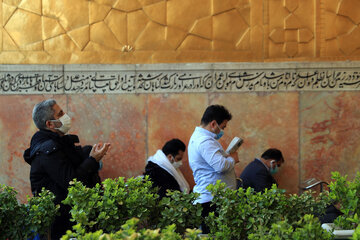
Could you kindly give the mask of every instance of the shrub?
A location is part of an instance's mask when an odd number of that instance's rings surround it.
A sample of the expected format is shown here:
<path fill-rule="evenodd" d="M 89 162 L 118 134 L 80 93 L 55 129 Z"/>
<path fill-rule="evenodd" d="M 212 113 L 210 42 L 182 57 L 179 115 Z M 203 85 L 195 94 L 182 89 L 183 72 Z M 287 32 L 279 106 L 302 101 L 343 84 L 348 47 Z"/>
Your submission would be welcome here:
<path fill-rule="evenodd" d="M 147 228 L 154 229 L 158 227 L 162 228 L 171 224 L 175 223 L 175 228 L 178 233 L 184 233 L 187 228 L 191 228 L 198 227 L 201 222 L 201 205 L 193 205 L 194 200 L 198 197 L 195 193 L 187 194 L 176 191 L 174 192 L 167 192 L 168 196 L 160 200 L 159 196 L 156 188 L 152 188 L 152 183 L 147 177 L 143 178 L 131 178 L 126 181 L 122 178 L 112 179 L 107 179 L 103 182 L 103 186 L 97 185 L 93 188 L 87 188 L 81 182 L 74 180 L 71 184 L 67 198 L 62 202 L 72 207 L 71 211 L 72 220 L 79 224 L 87 232 L 94 232 L 98 230 L 102 230 L 109 233 L 113 233 L 119 230 L 121 225 L 125 224 L 126 221 L 134 217 L 140 219 L 138 225 L 141 228 Z"/>
<path fill-rule="evenodd" d="M 201 211 L 202 213 L 202 208 L 200 204 L 194 205 L 194 201 L 198 198 L 199 194 L 192 193 L 188 194 L 182 192 L 176 191 L 168 191 L 167 196 L 169 197 L 165 197 L 160 201 L 161 217 L 160 216 L 158 227 L 162 228 L 169 225 L 169 223 L 174 224 L 178 233 L 184 233 L 187 228 L 198 228 L 202 222 Z"/>
<path fill-rule="evenodd" d="M 306 214 L 318 214 L 324 211 L 329 199 L 321 195 L 317 199 L 310 193 L 305 193 L 299 196 L 295 195 L 285 196 L 284 190 L 278 189 L 275 184 L 271 189 L 267 189 L 263 192 L 256 193 L 252 188 L 235 190 L 227 189 L 225 184 L 218 181 L 215 185 L 211 185 L 207 188 L 214 195 L 213 202 L 216 206 L 218 215 L 214 213 L 210 213 L 206 220 L 207 224 L 210 229 L 210 233 L 217 239 L 246 239 L 249 234 L 255 233 L 260 229 L 269 229 L 273 223 L 285 220 L 291 225 L 298 221 Z"/>
<path fill-rule="evenodd" d="M 353 236 L 352 236 L 351 240 L 360 240 L 360 225 L 358 225 L 354 232 Z"/>
<path fill-rule="evenodd" d="M 103 182 L 103 186 L 97 185 L 93 188 L 88 188 L 78 181 L 74 180 L 69 188 L 68 197 L 62 202 L 72 207 L 71 212 L 72 220 L 81 225 L 88 232 L 99 230 L 103 230 L 107 232 L 114 232 L 120 229 L 118 228 L 132 217 L 136 217 L 140 219 L 140 225 L 147 227 L 152 227 L 156 226 L 157 220 L 152 216 L 158 216 L 157 209 L 157 204 L 159 196 L 156 193 L 156 189 L 153 189 L 151 183 L 147 178 L 144 180 L 140 178 L 130 178 L 127 182 L 122 177 L 115 179 L 107 179 Z"/>
<path fill-rule="evenodd" d="M 319 220 L 312 215 L 306 215 L 297 222 L 291 225 L 287 220 L 277 222 L 272 224 L 270 229 L 265 227 L 261 227 L 258 232 L 249 235 L 249 240 L 278 240 L 282 239 L 293 240 L 301 240 L 305 239 L 310 240 L 330 240 L 334 238 L 332 234 L 323 229 L 322 228 Z"/>
<path fill-rule="evenodd" d="M 336 202 L 340 205 L 340 210 L 343 214 L 334 221 L 335 225 L 340 227 L 343 229 L 355 229 L 360 223 L 359 217 L 360 215 L 360 172 L 357 172 L 355 179 L 352 181 L 347 181 L 347 175 L 341 176 L 339 172 L 332 172 L 332 178 L 334 181 L 330 183 L 329 187 L 330 189 L 330 197 Z"/>
<path fill-rule="evenodd" d="M 1 234 L 0 239 L 14 239 L 12 240 L 32 238 L 37 234 L 46 235 L 58 211 L 59 206 L 54 204 L 54 195 L 50 192 L 43 189 L 39 196 L 31 197 L 33 198 L 28 197 L 28 204 L 19 204 L 16 198 L 17 193 L 15 189 L 4 185 L 0 185 L 0 230 Z"/>
<path fill-rule="evenodd" d="M 139 223 L 139 219 L 133 218 L 127 221 L 122 225 L 120 230 L 114 233 L 104 233 L 101 229 L 93 233 L 86 233 L 85 229 L 79 224 L 75 225 L 73 228 L 75 232 L 70 231 L 60 239 L 65 240 L 69 240 L 75 238 L 78 240 L 118 240 L 122 239 L 135 240 L 190 240 L 198 240 L 202 239 L 205 240 L 208 238 L 201 238 L 197 235 L 201 232 L 198 230 L 186 229 L 186 231 L 183 238 L 179 233 L 174 232 L 176 227 L 174 224 L 166 227 L 163 230 L 157 229 L 154 230 L 146 229 L 137 230 L 138 228 L 137 224 Z"/>

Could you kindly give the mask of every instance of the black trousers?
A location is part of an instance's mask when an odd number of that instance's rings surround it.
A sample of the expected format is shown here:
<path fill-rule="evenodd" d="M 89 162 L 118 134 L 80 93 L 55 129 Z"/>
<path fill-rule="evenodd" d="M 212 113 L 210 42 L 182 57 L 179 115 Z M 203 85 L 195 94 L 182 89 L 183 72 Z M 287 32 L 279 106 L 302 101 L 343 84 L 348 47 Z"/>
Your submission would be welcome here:
<path fill-rule="evenodd" d="M 215 205 L 211 206 L 211 202 L 201 203 L 203 209 L 202 210 L 202 215 L 201 213 L 203 220 L 201 226 L 202 232 L 203 234 L 207 234 L 210 233 L 210 229 L 209 228 L 205 223 L 205 219 L 209 214 L 210 212 L 214 212 L 217 217 L 217 209 Z"/>
<path fill-rule="evenodd" d="M 67 230 L 72 230 L 72 226 L 75 224 L 72 222 L 70 222 L 71 215 L 70 212 L 71 209 L 70 206 L 60 204 L 60 215 L 55 217 L 54 223 L 52 224 L 51 229 L 51 240 L 58 240 L 64 235 L 65 235 Z"/>

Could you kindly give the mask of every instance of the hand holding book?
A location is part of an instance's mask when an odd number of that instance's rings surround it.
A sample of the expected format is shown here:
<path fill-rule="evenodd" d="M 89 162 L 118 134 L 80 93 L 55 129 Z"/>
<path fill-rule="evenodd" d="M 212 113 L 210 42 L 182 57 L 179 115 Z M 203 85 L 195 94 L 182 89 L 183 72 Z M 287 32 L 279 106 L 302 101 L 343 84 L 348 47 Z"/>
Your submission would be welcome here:
<path fill-rule="evenodd" d="M 237 151 L 240 146 L 242 145 L 243 141 L 244 140 L 238 137 L 234 137 L 233 139 L 228 146 L 225 152 L 228 154 L 231 154 Z"/>

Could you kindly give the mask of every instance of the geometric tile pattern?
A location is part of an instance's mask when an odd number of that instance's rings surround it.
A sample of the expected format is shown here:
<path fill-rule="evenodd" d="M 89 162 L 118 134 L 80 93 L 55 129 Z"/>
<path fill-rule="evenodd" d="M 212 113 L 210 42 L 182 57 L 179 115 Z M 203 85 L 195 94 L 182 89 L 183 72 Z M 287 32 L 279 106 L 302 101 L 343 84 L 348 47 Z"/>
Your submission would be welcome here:
<path fill-rule="evenodd" d="M 269 0 L 269 13 L 277 13 L 270 16 L 269 21 L 269 57 L 282 57 L 286 58 L 303 57 L 314 57 L 315 50 L 314 31 L 314 19 L 315 15 L 314 0 L 307 0 L 303 1 L 299 0 L 285 0 L 281 1 L 275 0 Z"/>
<path fill-rule="evenodd" d="M 52 0 L 2 0 L 2 21 L 3 33 L 2 52 L 17 51 L 25 55 L 31 52 L 46 52 L 49 58 L 54 58 L 51 53 L 63 50 L 67 52 L 79 52 L 82 57 L 84 52 L 111 52 L 120 55 L 135 51 L 171 51 L 204 50 L 209 51 L 223 49 L 235 51 L 246 49 L 250 44 L 250 5 L 248 0 L 200 0 L 195 3 L 191 0 L 121 0 L 117 1 L 107 0 L 79 0 L 75 1 L 69 0 L 60 1 Z M 63 59 L 64 63 L 69 61 L 77 59 Z M 107 59 L 109 63 L 114 59 Z"/>
<path fill-rule="evenodd" d="M 85 0 L 1 0 L 0 5 L 0 63 L 47 64 L 100 63 L 154 63 L 177 62 L 231 62 L 301 60 L 358 60 L 360 55 L 359 45 L 360 32 L 358 11 L 360 4 L 358 0 L 228 0 L 91 0 Z"/>
<path fill-rule="evenodd" d="M 358 13 L 360 6 L 360 2 L 356 0 L 336 0 L 332 1 L 324 1 L 324 41 L 323 55 L 335 56 L 354 57 L 360 55 L 360 29 L 359 25 L 360 21 L 360 17 Z"/>

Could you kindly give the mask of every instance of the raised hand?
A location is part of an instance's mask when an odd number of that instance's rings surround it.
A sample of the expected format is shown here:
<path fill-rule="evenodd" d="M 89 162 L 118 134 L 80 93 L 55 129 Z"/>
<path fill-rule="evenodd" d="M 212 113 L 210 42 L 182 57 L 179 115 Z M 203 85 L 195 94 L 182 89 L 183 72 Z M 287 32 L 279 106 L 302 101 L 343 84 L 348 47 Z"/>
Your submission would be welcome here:
<path fill-rule="evenodd" d="M 96 159 L 97 162 L 99 162 L 106 154 L 110 148 L 110 143 L 106 143 L 102 144 L 103 143 L 97 143 L 99 144 L 94 144 L 90 153 L 90 156 Z"/>

